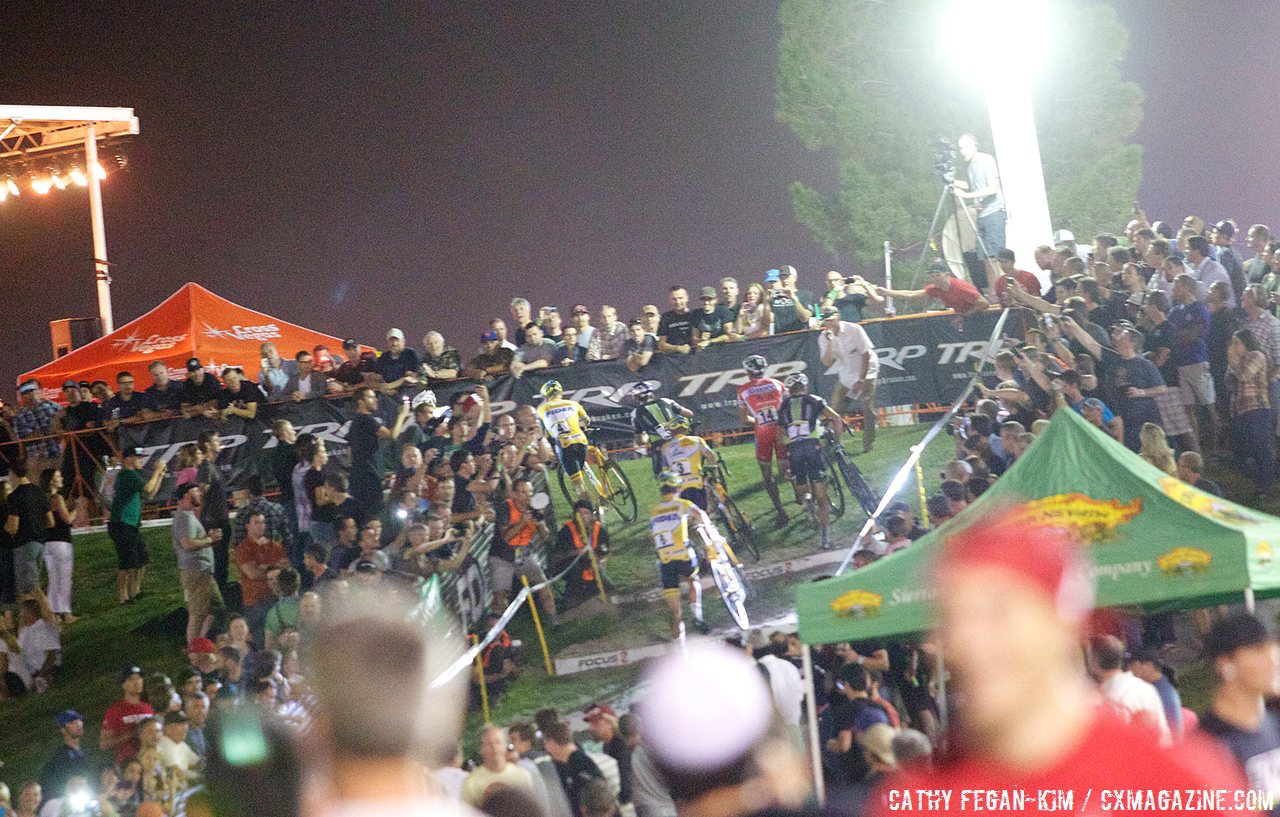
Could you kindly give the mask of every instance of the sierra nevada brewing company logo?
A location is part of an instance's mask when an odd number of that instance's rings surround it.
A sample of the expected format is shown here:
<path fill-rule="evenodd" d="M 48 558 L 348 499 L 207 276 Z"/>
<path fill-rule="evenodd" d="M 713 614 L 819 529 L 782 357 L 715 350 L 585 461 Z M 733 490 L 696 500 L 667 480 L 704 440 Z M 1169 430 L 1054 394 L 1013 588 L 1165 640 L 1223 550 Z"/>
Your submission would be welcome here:
<path fill-rule="evenodd" d="M 1078 492 L 1065 494 L 1059 494 L 1029 501 L 1018 506 L 1015 513 L 1028 524 L 1054 527 L 1073 531 L 1083 545 L 1109 542 L 1117 537 L 1116 528 L 1130 521 L 1142 511 L 1142 498 L 1135 498 L 1126 503 L 1116 499 L 1099 500 Z"/>

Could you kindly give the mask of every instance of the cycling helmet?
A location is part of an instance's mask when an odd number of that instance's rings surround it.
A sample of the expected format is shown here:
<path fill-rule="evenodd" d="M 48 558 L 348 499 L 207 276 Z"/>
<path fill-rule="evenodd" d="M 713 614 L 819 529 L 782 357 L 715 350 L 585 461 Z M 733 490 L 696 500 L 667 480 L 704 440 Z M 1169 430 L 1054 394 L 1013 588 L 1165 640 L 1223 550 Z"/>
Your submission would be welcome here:
<path fill-rule="evenodd" d="M 788 376 L 784 382 L 785 387 L 789 390 L 794 390 L 798 388 L 807 390 L 809 384 L 809 380 L 806 374 L 800 372 Z"/>
<path fill-rule="evenodd" d="M 665 492 L 671 492 L 678 491 L 682 483 L 680 476 L 674 472 L 668 470 L 662 472 L 659 476 L 658 480 L 660 491 Z"/>
<path fill-rule="evenodd" d="M 743 368 L 751 377 L 762 377 L 768 365 L 767 359 L 761 355 L 757 354 L 748 356 L 742 363 Z"/>
<path fill-rule="evenodd" d="M 686 431 L 691 429 L 691 424 L 690 419 L 682 415 L 677 415 L 667 423 L 668 427 L 672 429 L 684 430 Z"/>
<path fill-rule="evenodd" d="M 563 385 L 558 381 L 553 379 L 545 382 L 540 389 L 540 394 L 544 397 L 550 397 L 563 392 Z"/>
<path fill-rule="evenodd" d="M 656 390 L 654 386 L 647 381 L 642 381 L 634 386 L 631 393 L 640 402 L 646 402 L 655 395 Z"/>

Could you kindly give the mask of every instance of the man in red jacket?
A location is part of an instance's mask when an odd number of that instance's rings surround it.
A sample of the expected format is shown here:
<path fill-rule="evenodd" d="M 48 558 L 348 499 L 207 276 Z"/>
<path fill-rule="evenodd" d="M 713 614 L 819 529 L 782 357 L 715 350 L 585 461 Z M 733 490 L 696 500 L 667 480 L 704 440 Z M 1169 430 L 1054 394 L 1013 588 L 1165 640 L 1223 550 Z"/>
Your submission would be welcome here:
<path fill-rule="evenodd" d="M 1159 795 L 1176 791 L 1182 801 L 1155 802 L 1151 810 L 1161 813 L 1233 811 L 1236 791 L 1244 795 L 1245 781 L 1222 750 L 1196 735 L 1172 747 L 1161 747 L 1154 730 L 1127 723 L 1105 708 L 1084 673 L 1080 652 L 1086 618 L 1094 603 L 1094 589 L 1081 548 L 1058 529 L 1037 527 L 1020 518 L 1015 510 L 985 520 L 949 537 L 933 569 L 939 644 L 964 705 L 953 719 L 952 753 L 930 772 L 909 771 L 891 779 L 872 800 L 875 815 L 974 811 L 974 793 L 1024 791 L 1030 798 L 999 802 L 1000 809 L 1025 814 L 1042 809 L 1037 793 L 1048 790 L 1070 791 L 1076 813 L 1133 812 L 1132 802 L 1117 801 L 1118 792 Z M 1226 790 L 1225 803 L 1187 801 L 1188 790 Z M 936 792 L 939 798 L 921 797 L 919 788 Z"/>

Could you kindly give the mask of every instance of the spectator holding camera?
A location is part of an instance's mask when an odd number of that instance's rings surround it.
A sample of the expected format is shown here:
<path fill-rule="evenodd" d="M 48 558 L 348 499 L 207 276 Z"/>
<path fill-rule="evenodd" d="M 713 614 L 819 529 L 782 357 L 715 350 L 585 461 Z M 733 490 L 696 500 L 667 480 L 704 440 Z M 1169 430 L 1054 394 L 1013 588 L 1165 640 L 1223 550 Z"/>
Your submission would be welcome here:
<path fill-rule="evenodd" d="M 546 576 L 529 551 L 535 536 L 550 538 L 550 532 L 542 512 L 531 507 L 534 494 L 533 484 L 527 479 L 517 479 L 513 485 L 511 495 L 497 506 L 494 537 L 489 556 L 489 567 L 493 589 L 493 610 L 500 611 L 506 608 L 513 581 L 522 576 L 532 584 L 546 582 Z M 554 627 L 556 621 L 556 604 L 550 586 L 545 586 L 537 592 L 545 617 Z"/>
<path fill-rule="evenodd" d="M 826 275 L 828 290 L 819 305 L 823 317 L 834 311 L 839 311 L 840 320 L 851 323 L 859 323 L 864 320 L 866 306 L 870 304 L 880 307 L 885 303 L 885 299 L 878 294 L 873 286 L 859 275 L 846 277 L 837 271 L 829 271 Z"/>
<path fill-rule="evenodd" d="M 817 301 L 812 291 L 797 288 L 798 274 L 794 266 L 784 265 L 776 270 L 770 270 L 766 275 L 766 283 L 772 285 L 769 304 L 774 323 L 773 334 L 779 334 L 807 329 L 814 314 Z"/>

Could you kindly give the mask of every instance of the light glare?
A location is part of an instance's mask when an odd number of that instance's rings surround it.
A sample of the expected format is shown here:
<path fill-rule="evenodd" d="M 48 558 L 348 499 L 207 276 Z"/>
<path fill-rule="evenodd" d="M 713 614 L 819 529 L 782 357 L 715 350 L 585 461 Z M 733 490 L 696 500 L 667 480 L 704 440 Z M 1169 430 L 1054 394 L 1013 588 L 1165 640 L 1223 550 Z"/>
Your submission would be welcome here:
<path fill-rule="evenodd" d="M 69 172 L 69 174 L 73 182 L 78 186 L 85 187 L 88 183 L 88 178 L 83 171 L 77 166 L 73 166 Z"/>
<path fill-rule="evenodd" d="M 52 180 L 48 178 L 33 178 L 31 182 L 31 187 L 33 191 L 40 195 L 48 194 L 52 186 Z"/>

